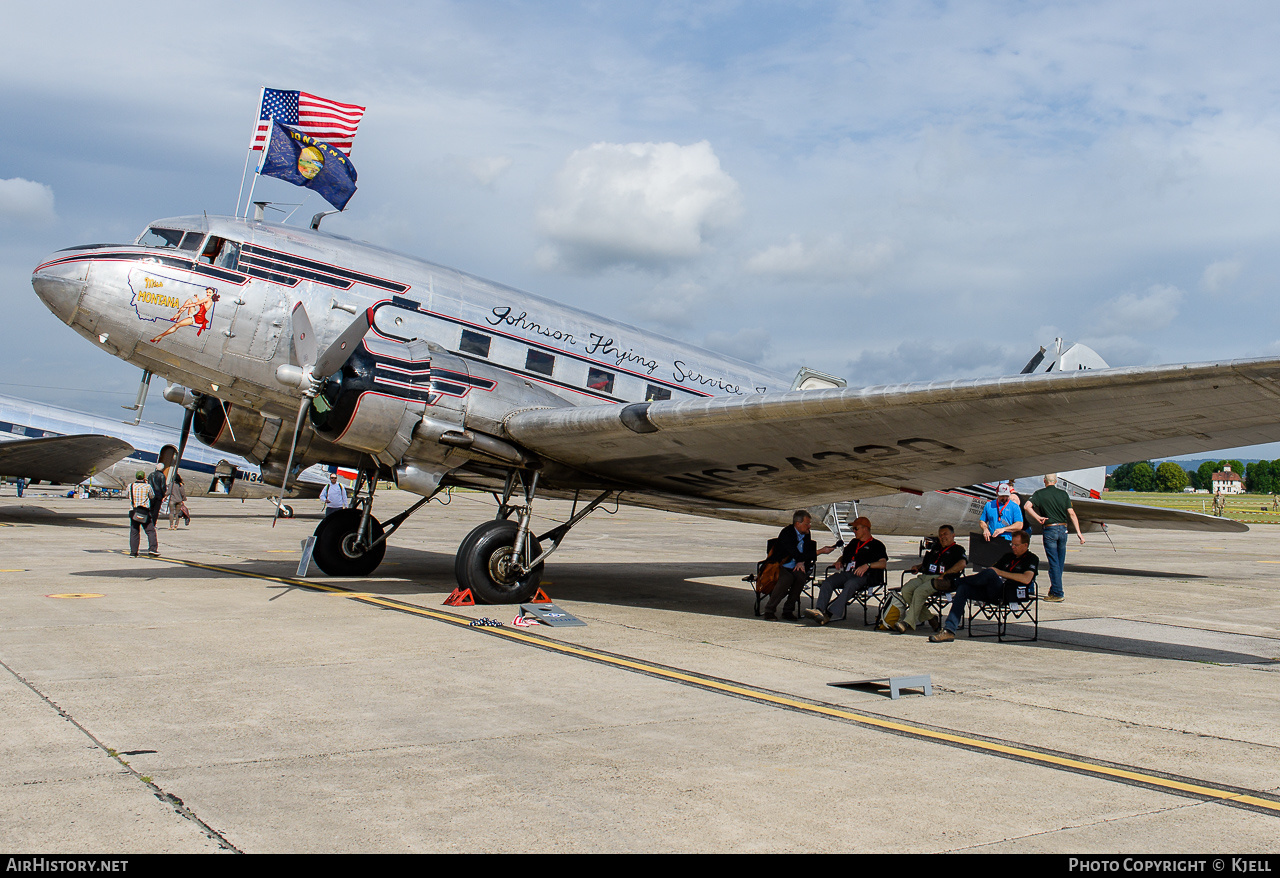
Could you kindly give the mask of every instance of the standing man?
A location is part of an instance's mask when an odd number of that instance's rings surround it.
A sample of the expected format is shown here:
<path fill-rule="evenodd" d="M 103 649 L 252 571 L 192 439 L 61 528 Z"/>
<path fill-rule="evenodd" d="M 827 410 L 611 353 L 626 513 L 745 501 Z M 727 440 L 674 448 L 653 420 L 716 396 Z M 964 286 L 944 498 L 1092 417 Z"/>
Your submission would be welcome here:
<path fill-rule="evenodd" d="M 836 566 L 837 572 L 827 578 L 822 584 L 816 608 L 804 610 L 804 614 L 821 625 L 846 619 L 848 604 L 855 594 L 884 583 L 887 564 L 887 552 L 883 544 L 872 536 L 869 518 L 860 515 L 852 523 L 856 538 L 847 544 Z M 820 554 L 831 551 L 834 547 L 825 547 Z M 838 589 L 841 593 L 833 599 L 833 594 Z"/>
<path fill-rule="evenodd" d="M 929 637 L 931 643 L 954 642 L 956 632 L 963 623 L 966 602 L 971 598 L 989 602 L 1018 600 L 1016 593 L 1017 586 L 1027 586 L 1033 581 L 1038 570 L 1039 558 L 1028 551 L 1030 536 L 1024 531 L 1013 532 L 1011 543 L 1011 551 L 1003 556 L 994 567 L 984 569 L 973 575 L 955 580 L 956 589 L 951 610 L 943 624 L 943 630 Z"/>
<path fill-rule="evenodd" d="M 928 598 L 939 593 L 946 593 L 954 589 L 954 581 L 963 572 L 967 561 L 965 551 L 954 539 L 954 529 L 950 524 L 939 527 L 937 542 L 925 555 L 920 564 L 912 567 L 911 572 L 921 574 L 904 583 L 901 590 L 901 598 L 908 608 L 901 618 L 891 630 L 904 634 L 914 629 L 921 622 Z M 930 611 L 929 621 L 935 632 L 941 629 L 941 620 Z"/>
<path fill-rule="evenodd" d="M 1065 600 L 1062 579 L 1068 535 L 1067 524 L 1069 520 L 1082 546 L 1085 542 L 1069 493 L 1056 486 L 1057 474 L 1046 474 L 1044 478 L 1044 487 L 1034 493 L 1024 506 L 1027 516 L 1043 527 L 1043 544 L 1049 567 L 1050 589 L 1045 601 L 1058 602 Z"/>
<path fill-rule="evenodd" d="M 159 510 L 167 494 L 168 486 L 164 463 L 157 459 L 154 470 L 147 478 L 147 482 L 152 491 L 152 497 L 150 501 L 150 508 L 151 521 L 153 525 L 159 518 Z"/>
<path fill-rule="evenodd" d="M 324 504 L 325 517 L 346 508 L 348 504 L 348 500 L 345 487 L 338 483 L 338 477 L 336 473 L 329 473 L 329 484 L 321 491 L 320 498 Z"/>
<path fill-rule="evenodd" d="M 1009 484 L 1001 484 L 997 490 L 997 497 L 986 504 L 981 517 L 981 527 L 984 539 L 988 541 L 999 537 L 1009 542 L 1012 534 L 1023 530 L 1024 522 L 1021 510 L 1016 503 L 1011 501 L 1012 490 Z"/>
<path fill-rule="evenodd" d="M 16 490 L 18 498 L 22 499 L 26 482 L 24 478 L 20 477 L 16 479 Z"/>
<path fill-rule="evenodd" d="M 778 606 L 784 599 L 782 618 L 789 621 L 796 621 L 795 610 L 798 605 L 800 594 L 816 561 L 816 555 L 832 552 L 832 547 L 825 547 L 819 552 L 810 533 L 812 523 L 811 516 L 806 510 L 797 510 L 793 515 L 793 525 L 782 529 L 765 563 L 781 563 L 781 569 L 762 617 L 767 621 L 777 621 L 776 611 Z"/>

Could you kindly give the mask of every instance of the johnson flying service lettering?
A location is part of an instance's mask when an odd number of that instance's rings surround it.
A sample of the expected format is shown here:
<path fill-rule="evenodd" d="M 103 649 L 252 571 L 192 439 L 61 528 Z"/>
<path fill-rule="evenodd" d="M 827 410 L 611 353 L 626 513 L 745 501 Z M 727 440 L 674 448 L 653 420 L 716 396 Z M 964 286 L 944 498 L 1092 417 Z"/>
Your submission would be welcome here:
<path fill-rule="evenodd" d="M 602 333 L 588 332 L 589 341 L 580 339 L 570 332 L 561 328 L 552 327 L 530 317 L 529 312 L 522 310 L 517 314 L 511 306 L 501 306 L 493 308 L 486 320 L 491 326 L 511 326 L 570 346 L 583 348 L 587 355 L 611 359 L 617 367 L 633 365 L 651 377 L 659 367 L 659 362 L 624 346 L 619 346 L 614 338 Z M 680 384 L 713 387 L 730 394 L 742 395 L 747 392 L 738 384 L 719 377 L 705 375 L 681 361 L 675 361 L 672 366 L 671 379 Z M 767 389 L 763 387 L 756 387 L 750 392 L 763 393 Z"/>

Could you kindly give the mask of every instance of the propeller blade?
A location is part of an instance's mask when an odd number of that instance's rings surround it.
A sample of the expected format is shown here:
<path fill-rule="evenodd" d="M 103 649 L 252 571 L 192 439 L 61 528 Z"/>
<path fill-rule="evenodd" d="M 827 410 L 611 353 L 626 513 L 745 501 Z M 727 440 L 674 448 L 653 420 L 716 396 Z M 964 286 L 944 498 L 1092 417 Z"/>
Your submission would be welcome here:
<path fill-rule="evenodd" d="M 169 482 L 170 490 L 176 480 L 190 432 L 195 411 L 193 407 L 187 409 L 184 415 L 184 419 L 180 436 L 180 441 Z"/>
<path fill-rule="evenodd" d="M 372 309 L 365 309 L 316 360 L 313 372 L 316 377 L 323 379 L 338 371 L 346 362 L 372 325 Z"/>
<path fill-rule="evenodd" d="M 318 349 L 311 321 L 302 302 L 298 302 L 293 309 L 291 322 L 293 335 L 293 351 L 295 359 L 295 364 L 305 368 L 316 363 Z"/>
<path fill-rule="evenodd" d="M 311 397 L 303 397 L 299 410 L 287 462 L 282 479 L 281 489 L 272 523 L 273 529 L 280 516 L 283 503 L 283 496 L 287 489 L 287 484 L 291 469 L 297 440 L 308 405 L 311 401 Z"/>

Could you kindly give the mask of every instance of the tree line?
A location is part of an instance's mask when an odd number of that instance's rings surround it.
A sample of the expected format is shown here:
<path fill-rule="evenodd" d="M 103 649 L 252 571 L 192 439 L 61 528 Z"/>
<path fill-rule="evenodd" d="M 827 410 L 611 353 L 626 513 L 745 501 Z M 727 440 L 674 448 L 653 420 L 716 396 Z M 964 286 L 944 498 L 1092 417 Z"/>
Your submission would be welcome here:
<path fill-rule="evenodd" d="M 1249 493 L 1280 493 L 1280 459 L 1273 461 L 1257 461 L 1246 465 L 1237 460 L 1203 461 L 1196 470 L 1189 471 L 1173 461 L 1165 461 L 1157 466 L 1148 460 L 1123 464 L 1106 477 L 1106 484 L 1109 489 L 1118 491 L 1129 490 L 1140 492 L 1164 492 L 1177 493 L 1189 486 L 1196 489 L 1212 490 L 1212 478 L 1215 473 L 1224 472 L 1227 468 L 1243 477 L 1245 490 Z"/>

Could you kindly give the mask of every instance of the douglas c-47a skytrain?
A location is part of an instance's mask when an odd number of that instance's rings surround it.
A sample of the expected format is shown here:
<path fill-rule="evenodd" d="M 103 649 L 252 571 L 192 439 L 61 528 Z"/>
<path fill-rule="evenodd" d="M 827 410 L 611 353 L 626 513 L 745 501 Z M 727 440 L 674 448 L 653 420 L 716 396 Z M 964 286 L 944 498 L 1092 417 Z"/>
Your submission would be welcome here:
<path fill-rule="evenodd" d="M 876 532 L 921 534 L 944 522 L 963 525 L 937 492 L 1002 479 L 1280 440 L 1280 360 L 1253 360 L 1143 368 L 1056 370 L 1000 378 L 857 388 L 806 369 L 794 379 L 463 273 L 333 234 L 247 219 L 196 216 L 155 221 L 132 245 L 86 245 L 57 252 L 33 271 L 35 292 L 60 319 L 107 352 L 176 382 L 168 396 L 184 398 L 199 437 L 260 464 L 264 480 L 279 485 L 316 462 L 359 471 L 351 508 L 326 518 L 316 530 L 316 562 L 331 575 L 367 575 L 377 567 L 396 528 L 442 487 L 461 484 L 500 495 L 497 517 L 464 536 L 455 559 L 458 583 L 489 602 L 520 601 L 534 593 L 545 560 L 585 516 L 607 500 L 750 522 L 789 521 L 789 510 L 858 500 L 869 516 L 885 510 Z M 372 515 L 377 479 L 389 479 L 424 499 L 385 523 Z M 568 521 L 539 536 L 530 527 L 538 497 L 580 499 Z M 1128 524 L 1122 509 L 1107 521 Z"/>

